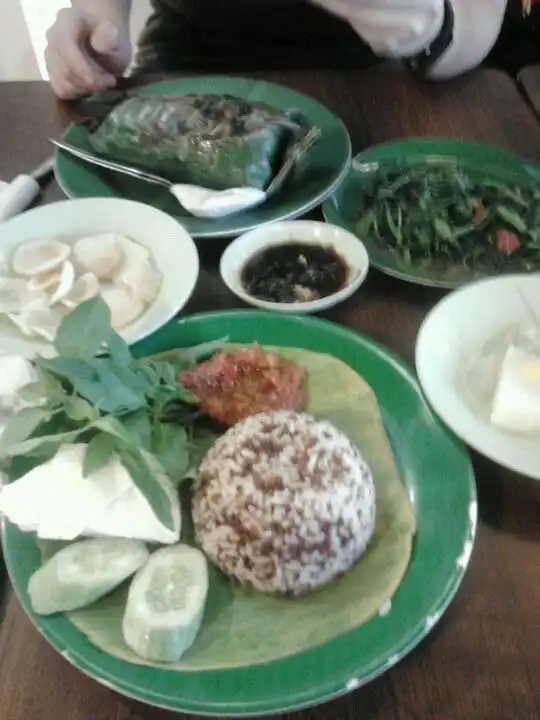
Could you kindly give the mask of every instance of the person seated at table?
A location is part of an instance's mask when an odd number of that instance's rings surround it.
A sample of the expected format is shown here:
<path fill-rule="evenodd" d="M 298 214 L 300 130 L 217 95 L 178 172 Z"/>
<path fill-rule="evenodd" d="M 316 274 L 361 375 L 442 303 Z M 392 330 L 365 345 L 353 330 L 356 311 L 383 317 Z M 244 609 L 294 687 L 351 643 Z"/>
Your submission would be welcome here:
<path fill-rule="evenodd" d="M 466 72 L 483 62 L 497 44 L 492 57 L 509 70 L 540 55 L 537 41 L 527 44 L 525 34 L 515 43 L 515 23 L 534 28 L 538 7 L 533 6 L 534 0 L 153 0 L 154 12 L 140 38 L 135 68 L 139 72 L 169 72 L 182 71 L 227 72 L 309 68 L 357 69 L 371 66 L 379 58 L 402 60 L 415 72 L 434 79 L 444 79 Z M 52 88 L 60 98 L 71 99 L 114 86 L 117 78 L 129 68 L 132 52 L 129 31 L 130 0 L 72 0 L 72 7 L 62 10 L 48 33 L 46 60 Z"/>

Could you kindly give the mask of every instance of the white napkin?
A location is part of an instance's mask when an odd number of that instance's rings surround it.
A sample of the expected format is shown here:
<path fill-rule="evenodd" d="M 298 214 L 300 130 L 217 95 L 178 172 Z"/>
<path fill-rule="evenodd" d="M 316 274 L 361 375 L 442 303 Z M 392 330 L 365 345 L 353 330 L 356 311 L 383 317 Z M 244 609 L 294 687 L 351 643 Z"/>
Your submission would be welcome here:
<path fill-rule="evenodd" d="M 37 181 L 27 175 L 19 175 L 11 182 L 0 182 L 0 222 L 5 221 L 18 214 L 28 207 L 40 192 L 40 187 Z"/>
<path fill-rule="evenodd" d="M 540 431 L 540 356 L 512 345 L 508 349 L 505 355 L 493 401 L 491 417 L 491 423 L 499 428 L 516 432 L 523 432 Z"/>

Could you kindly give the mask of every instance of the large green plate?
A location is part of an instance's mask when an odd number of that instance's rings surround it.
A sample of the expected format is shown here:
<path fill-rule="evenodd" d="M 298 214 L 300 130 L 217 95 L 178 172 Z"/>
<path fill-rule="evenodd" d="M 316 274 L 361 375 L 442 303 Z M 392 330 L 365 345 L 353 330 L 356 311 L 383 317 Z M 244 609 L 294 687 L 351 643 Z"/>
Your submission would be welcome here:
<path fill-rule="evenodd" d="M 281 109 L 295 108 L 303 112 L 310 122 L 321 130 L 321 138 L 302 163 L 295 178 L 282 191 L 259 207 L 221 219 L 206 219 L 196 218 L 184 211 L 167 189 L 151 185 L 129 177 L 99 169 L 58 150 L 55 154 L 55 175 L 60 186 L 69 197 L 123 197 L 147 203 L 176 217 L 193 237 L 229 237 L 237 235 L 263 224 L 297 217 L 306 213 L 318 205 L 335 190 L 347 172 L 351 157 L 351 146 L 349 136 L 343 122 L 315 100 L 287 88 L 262 81 L 222 76 L 210 77 L 201 76 L 167 81 L 142 87 L 139 93 L 149 95 L 165 91 L 185 93 L 226 93 L 254 101 L 262 101 Z M 91 151 L 86 127 L 71 125 L 62 138 L 75 146 Z"/>
<path fill-rule="evenodd" d="M 475 174 L 485 175 L 503 180 L 529 183 L 540 180 L 540 169 L 517 155 L 502 149 L 484 144 L 454 140 L 442 140 L 431 138 L 387 143 L 372 147 L 357 155 L 353 160 L 347 176 L 335 193 L 323 203 L 323 213 L 327 222 L 343 227 L 355 234 L 358 217 L 358 202 L 372 174 L 377 172 L 378 165 L 400 165 L 405 167 L 420 163 L 441 162 L 453 163 Z M 425 267 L 419 264 L 405 265 L 394 253 L 381 247 L 374 237 L 360 237 L 366 248 L 372 265 L 387 274 L 406 281 L 428 286 L 452 289 L 485 276 L 483 272 L 473 272 L 461 264 L 443 268 Z"/>
<path fill-rule="evenodd" d="M 139 355 L 147 355 L 228 335 L 231 341 L 244 343 L 256 340 L 268 345 L 291 346 L 330 353 L 362 375 L 375 391 L 389 437 L 417 518 L 418 527 L 410 566 L 388 609 L 358 628 L 310 650 L 274 662 L 222 670 L 181 672 L 131 665 L 100 652 L 64 617 L 41 617 L 33 615 L 26 588 L 29 577 L 41 563 L 34 537 L 5 522 L 3 540 L 7 567 L 18 598 L 38 629 L 65 658 L 85 673 L 121 693 L 155 706 L 193 713 L 232 717 L 282 712 L 317 703 L 356 689 L 393 666 L 419 643 L 440 618 L 459 587 L 470 557 L 475 535 L 477 512 L 475 484 L 469 456 L 458 440 L 440 424 L 428 406 L 410 369 L 397 357 L 365 337 L 325 321 L 248 311 L 230 311 L 195 316 L 172 323 L 134 348 Z"/>

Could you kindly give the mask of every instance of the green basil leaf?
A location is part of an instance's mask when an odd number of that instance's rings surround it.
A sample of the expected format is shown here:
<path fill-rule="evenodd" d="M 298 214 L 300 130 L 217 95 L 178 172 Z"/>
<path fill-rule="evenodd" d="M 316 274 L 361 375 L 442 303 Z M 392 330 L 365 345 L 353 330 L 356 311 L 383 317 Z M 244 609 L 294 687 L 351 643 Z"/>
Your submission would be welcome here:
<path fill-rule="evenodd" d="M 129 431 L 120 420 L 112 415 L 108 415 L 100 418 L 91 425 L 91 426 L 117 438 L 128 445 L 137 448 L 137 437 L 129 432 Z"/>
<path fill-rule="evenodd" d="M 38 367 L 62 378 L 70 384 L 75 392 L 85 398 L 93 405 L 98 405 L 105 400 L 106 391 L 97 372 L 91 363 L 80 359 L 67 357 L 56 357 L 51 359 L 40 359 Z"/>
<path fill-rule="evenodd" d="M 104 468 L 112 458 L 118 446 L 118 441 L 114 436 L 103 433 L 98 433 L 88 444 L 85 454 L 83 464 L 83 476 L 86 477 Z"/>
<path fill-rule="evenodd" d="M 145 394 L 152 388 L 153 383 L 150 377 L 146 373 L 141 373 L 136 365 L 129 367 L 121 366 L 117 364 L 111 359 L 104 359 L 101 364 L 111 370 L 123 384 L 130 387 L 135 390 Z"/>
<path fill-rule="evenodd" d="M 5 448 L 0 447 L 0 458 L 9 457 L 13 457 L 21 455 L 34 455 L 36 450 L 41 449 L 44 451 L 51 446 L 57 449 L 62 445 L 74 442 L 84 429 L 51 435 L 47 435 L 29 438 L 25 440 Z"/>
<path fill-rule="evenodd" d="M 122 415 L 120 423 L 133 439 L 134 443 L 140 448 L 149 452 L 151 451 L 152 427 L 149 415 L 145 409 L 142 409 L 128 414 Z"/>
<path fill-rule="evenodd" d="M 190 443 L 190 459 L 188 468 L 184 471 L 184 478 L 189 479 L 196 479 L 199 467 L 203 459 L 217 439 L 218 435 L 208 430 L 197 430 L 196 428 Z"/>
<path fill-rule="evenodd" d="M 50 418 L 50 414 L 46 410 L 39 408 L 25 408 L 16 415 L 11 418 L 7 424 L 0 440 L 0 450 L 9 450 L 10 446 L 14 446 L 26 440 L 33 434 L 40 424 L 46 421 Z"/>
<path fill-rule="evenodd" d="M 152 388 L 159 384 L 160 380 L 158 373 L 155 370 L 152 364 L 144 362 L 140 362 L 142 363 L 137 364 L 133 369 L 136 374 L 144 378 L 147 382 L 149 387 Z"/>
<path fill-rule="evenodd" d="M 167 385 L 174 386 L 178 384 L 176 367 L 171 363 L 166 361 L 155 361 L 150 364 L 156 376 L 157 383 L 163 383 Z"/>
<path fill-rule="evenodd" d="M 176 485 L 184 478 L 190 463 L 190 455 L 186 431 L 181 427 L 168 424 L 160 424 L 154 430 L 152 437 L 151 451 L 160 463 L 172 482 Z"/>
<path fill-rule="evenodd" d="M 167 407 L 170 403 L 175 402 L 181 398 L 183 390 L 180 388 L 171 389 L 163 385 L 158 385 L 150 395 L 151 399 L 152 397 L 154 408 L 154 417 L 160 420 L 165 413 Z"/>
<path fill-rule="evenodd" d="M 64 402 L 64 410 L 66 415 L 71 419 L 75 421 L 92 421 L 99 417 L 99 411 L 86 400 L 77 396 L 66 396 Z"/>
<path fill-rule="evenodd" d="M 102 411 L 109 413 L 118 413 L 134 411 L 147 406 L 146 394 L 134 383 L 130 382 L 130 378 L 125 376 L 121 373 L 121 369 L 113 366 L 108 366 L 105 361 L 101 361 L 98 366 L 96 362 L 96 370 L 100 379 L 104 392 L 104 396 L 99 406 Z"/>
<path fill-rule="evenodd" d="M 38 378 L 38 383 L 43 389 L 43 393 L 47 398 L 50 403 L 62 403 L 65 395 L 64 389 L 61 382 L 54 375 L 38 364 L 35 364 L 35 368 Z"/>
<path fill-rule="evenodd" d="M 90 360 L 98 353 L 104 343 L 108 343 L 111 333 L 110 311 L 106 302 L 100 297 L 95 297 L 80 304 L 68 315 L 63 320 L 58 330 L 54 343 L 55 348 L 60 356 Z"/>
<path fill-rule="evenodd" d="M 125 444 L 120 446 L 119 453 L 121 461 L 134 483 L 144 496 L 159 521 L 170 530 L 174 530 L 174 525 L 170 498 L 165 490 L 155 476 L 141 452 L 136 448 Z"/>
<path fill-rule="evenodd" d="M 129 367 L 133 361 L 133 357 L 129 348 L 129 347 L 122 337 L 115 331 L 111 329 L 107 343 L 112 360 L 118 365 L 124 367 Z"/>

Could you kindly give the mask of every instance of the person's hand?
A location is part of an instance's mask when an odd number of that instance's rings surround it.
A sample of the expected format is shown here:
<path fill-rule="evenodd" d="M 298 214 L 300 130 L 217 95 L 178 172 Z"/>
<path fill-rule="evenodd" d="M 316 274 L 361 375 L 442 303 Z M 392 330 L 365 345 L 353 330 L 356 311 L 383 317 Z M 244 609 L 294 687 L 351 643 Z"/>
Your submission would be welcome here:
<path fill-rule="evenodd" d="M 444 16 L 444 0 L 313 0 L 311 1 L 348 22 L 360 36 L 378 55 L 388 57 L 405 57 L 413 55 L 425 49 L 435 38 L 442 27 Z"/>
<path fill-rule="evenodd" d="M 55 22 L 47 34 L 47 46 L 45 52 L 46 66 L 49 74 L 51 86 L 56 95 L 62 99 L 72 99 L 113 87 L 116 83 L 116 78 L 126 70 L 130 62 L 132 51 L 127 23 L 117 26 L 109 20 L 82 13 L 72 8 L 68 8 L 60 11 Z"/>

